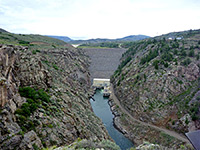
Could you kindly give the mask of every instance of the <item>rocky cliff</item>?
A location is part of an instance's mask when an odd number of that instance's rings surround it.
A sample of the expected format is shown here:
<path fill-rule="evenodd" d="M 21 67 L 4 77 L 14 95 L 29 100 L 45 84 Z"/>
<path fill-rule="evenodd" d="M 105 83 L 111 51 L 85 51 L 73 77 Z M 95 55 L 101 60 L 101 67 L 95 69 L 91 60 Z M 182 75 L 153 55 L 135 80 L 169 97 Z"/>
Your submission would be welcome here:
<path fill-rule="evenodd" d="M 99 141 L 105 139 L 109 139 L 107 132 L 102 124 L 101 120 L 96 117 L 92 111 L 89 101 L 89 88 L 90 84 L 88 68 L 88 58 L 79 50 L 71 47 L 55 48 L 50 49 L 42 48 L 34 50 L 24 46 L 0 45 L 0 117 L 0 149 L 35 149 L 57 145 L 72 144 L 77 138 L 88 139 L 92 141 Z"/>
<path fill-rule="evenodd" d="M 132 43 L 128 51 L 124 53 L 122 58 L 121 63 L 112 78 L 112 81 L 114 85 L 115 93 L 119 99 L 121 104 L 135 119 L 177 132 L 183 134 L 186 132 L 195 130 L 200 128 L 199 124 L 200 122 L 199 111 L 200 101 L 199 83 L 200 63 L 199 59 L 200 49 L 200 30 L 184 32 L 182 36 L 180 32 L 177 38 L 175 32 L 172 38 L 166 38 L 165 36 L 153 38 L 134 43 Z M 146 132 L 146 139 L 156 142 L 152 136 L 150 132 Z M 164 143 L 168 146 L 173 145 L 173 143 Z M 124 124 L 128 127 L 127 123 Z M 142 128 L 138 129 L 139 130 L 143 130 Z M 126 117 L 122 117 L 126 120 Z"/>

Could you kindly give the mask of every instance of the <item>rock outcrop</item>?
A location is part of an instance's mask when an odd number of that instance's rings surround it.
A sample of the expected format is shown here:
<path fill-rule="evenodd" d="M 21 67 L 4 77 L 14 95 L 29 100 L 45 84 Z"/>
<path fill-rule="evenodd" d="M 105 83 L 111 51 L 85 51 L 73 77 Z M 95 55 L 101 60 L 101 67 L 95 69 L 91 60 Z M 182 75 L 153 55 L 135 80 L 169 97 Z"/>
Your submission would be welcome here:
<path fill-rule="evenodd" d="M 0 117 L 0 149 L 4 150 L 7 149 L 34 149 L 58 145 L 70 144 L 78 138 L 90 139 L 92 141 L 99 141 L 105 139 L 110 139 L 100 119 L 97 118 L 92 111 L 89 100 L 90 82 L 88 68 L 88 58 L 79 50 L 71 47 L 52 49 L 44 49 L 38 50 L 36 54 L 29 48 L 21 46 L 4 45 L 0 45 Z M 21 93 L 18 91 L 21 87 Z"/>

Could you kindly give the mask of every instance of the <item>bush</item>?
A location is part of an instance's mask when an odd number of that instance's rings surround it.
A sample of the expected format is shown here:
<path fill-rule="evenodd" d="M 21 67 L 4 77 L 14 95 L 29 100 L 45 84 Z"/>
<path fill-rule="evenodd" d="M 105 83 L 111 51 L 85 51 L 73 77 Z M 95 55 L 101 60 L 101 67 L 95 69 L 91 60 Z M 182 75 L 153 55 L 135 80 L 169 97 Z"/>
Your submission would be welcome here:
<path fill-rule="evenodd" d="M 26 45 L 30 44 L 30 42 L 21 40 L 20 39 L 19 44 Z"/>
<path fill-rule="evenodd" d="M 194 54 L 195 56 L 194 50 L 190 50 L 190 51 L 188 55 L 190 57 L 194 57 Z"/>
<path fill-rule="evenodd" d="M 100 146 L 101 144 L 104 149 L 113 150 L 120 150 L 120 147 L 114 143 L 108 140 L 103 140 L 100 144 Z"/>
<path fill-rule="evenodd" d="M 169 62 L 173 60 L 173 55 L 170 53 L 165 53 L 161 56 L 162 60 L 164 60 Z"/>
<path fill-rule="evenodd" d="M 166 68 L 170 65 L 167 63 L 168 62 L 164 63 L 164 67 Z"/>
<path fill-rule="evenodd" d="M 189 121 L 187 117 L 186 118 L 185 122 L 188 126 L 189 122 Z"/>
<path fill-rule="evenodd" d="M 178 50 L 175 49 L 173 53 L 175 54 L 173 55 L 177 55 L 178 54 Z"/>
<path fill-rule="evenodd" d="M 59 70 L 58 66 L 56 64 L 52 64 L 52 65 L 55 70 Z"/>
<path fill-rule="evenodd" d="M 186 66 L 190 64 L 191 62 L 190 58 L 188 58 L 186 59 L 181 63 L 185 66 Z"/>
<path fill-rule="evenodd" d="M 23 110 L 19 108 L 15 111 L 15 114 L 23 115 Z"/>
<path fill-rule="evenodd" d="M 32 122 L 29 118 L 31 114 L 35 112 L 42 102 L 48 103 L 49 101 L 50 103 L 50 96 L 43 90 L 42 89 L 36 90 L 30 87 L 20 87 L 19 90 L 20 95 L 27 98 L 27 102 L 22 104 L 21 108 L 17 109 L 15 112 L 16 115 L 17 113 L 17 121 L 23 130 L 24 131 L 31 130 L 35 128 L 38 124 L 38 122 Z"/>
<path fill-rule="evenodd" d="M 148 54 L 145 56 L 141 58 L 140 64 L 144 64 L 151 61 L 153 59 L 157 57 L 158 55 L 158 50 L 153 50 L 155 51 L 150 50 L 149 54 Z"/>
<path fill-rule="evenodd" d="M 192 114 L 192 120 L 195 121 L 199 118 L 198 117 L 196 114 Z"/>
<path fill-rule="evenodd" d="M 186 57 L 187 55 L 186 51 L 185 50 L 181 50 L 181 51 L 180 55 Z"/>
<path fill-rule="evenodd" d="M 17 109 L 15 112 L 15 114 L 18 114 L 23 116 L 28 117 L 36 110 L 37 110 L 37 109 L 42 102 L 42 101 L 47 103 L 50 102 L 50 97 L 44 90 L 40 89 L 37 91 L 30 87 L 20 87 L 19 90 L 19 92 L 22 97 L 26 97 L 27 98 L 27 102 L 22 104 L 21 109 Z"/>
<path fill-rule="evenodd" d="M 37 53 L 35 49 L 34 51 L 33 49 L 32 54 L 36 54 Z"/>
<path fill-rule="evenodd" d="M 32 50 L 32 54 L 37 54 L 35 53 L 40 52 L 40 50 Z"/>
<path fill-rule="evenodd" d="M 44 90 L 40 89 L 39 91 L 38 89 L 38 99 L 39 99 L 48 103 L 49 101 L 50 103 L 50 97 Z"/>
<path fill-rule="evenodd" d="M 38 91 L 30 87 L 20 87 L 19 90 L 20 95 L 23 97 L 30 98 L 26 100 L 28 101 L 27 102 L 31 104 L 32 103 L 36 103 L 40 104 L 40 103 L 39 99 L 40 100 L 47 102 L 47 103 L 50 102 L 50 97 L 43 89 L 39 89 Z"/>
<path fill-rule="evenodd" d="M 154 69 L 158 69 L 158 65 L 159 61 L 157 60 L 156 60 L 153 62 L 153 66 L 156 68 Z"/>
<path fill-rule="evenodd" d="M 196 55 L 196 60 L 199 60 L 200 56 L 198 55 L 200 54 Z"/>
<path fill-rule="evenodd" d="M 29 87 L 22 87 L 24 88 L 20 87 L 19 90 L 20 95 L 23 97 L 29 98 L 35 100 L 37 98 L 36 95 L 37 94 L 35 90 L 33 88 Z"/>
<path fill-rule="evenodd" d="M 30 104 L 28 103 L 23 103 L 21 107 L 22 111 L 23 111 L 23 115 L 28 117 L 28 115 L 29 117 L 31 113 L 30 110 Z"/>
<path fill-rule="evenodd" d="M 172 48 L 179 48 L 179 44 L 180 43 L 176 42 L 172 44 Z"/>

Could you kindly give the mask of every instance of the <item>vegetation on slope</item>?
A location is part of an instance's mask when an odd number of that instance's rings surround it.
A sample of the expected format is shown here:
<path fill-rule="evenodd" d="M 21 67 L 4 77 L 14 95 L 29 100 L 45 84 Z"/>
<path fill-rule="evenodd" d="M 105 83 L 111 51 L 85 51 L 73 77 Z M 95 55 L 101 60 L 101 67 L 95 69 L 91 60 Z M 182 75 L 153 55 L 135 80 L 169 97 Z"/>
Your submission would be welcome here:
<path fill-rule="evenodd" d="M 190 31 L 170 34 L 137 42 L 129 43 L 125 46 L 129 47 L 128 51 L 124 53 L 119 66 L 112 77 L 112 81 L 117 95 L 123 106 L 127 110 L 136 118 L 142 121 L 154 124 L 183 134 L 191 130 L 199 129 L 200 115 L 199 108 L 200 104 L 199 99 L 200 95 L 199 86 L 200 60 L 199 61 L 200 49 L 200 30 Z"/>
<path fill-rule="evenodd" d="M 64 42 L 56 39 L 38 35 L 21 35 L 2 32 L 0 34 L 0 89 L 2 94 L 0 96 L 0 149 L 38 149 L 55 145 L 59 146 L 73 143 L 77 138 L 86 139 L 93 141 L 101 141 L 104 139 L 110 139 L 100 119 L 98 119 L 92 111 L 89 100 L 89 91 L 90 83 L 88 67 L 89 67 L 89 61 L 87 56 L 85 56 L 83 52 L 68 45 Z"/>
<path fill-rule="evenodd" d="M 0 30 L 0 43 L 3 44 L 11 44 L 16 45 L 27 46 L 31 49 L 54 48 L 55 48 L 63 47 L 68 44 L 63 41 L 49 37 L 38 35 L 18 34 L 14 34 L 7 32 L 1 32 Z"/>

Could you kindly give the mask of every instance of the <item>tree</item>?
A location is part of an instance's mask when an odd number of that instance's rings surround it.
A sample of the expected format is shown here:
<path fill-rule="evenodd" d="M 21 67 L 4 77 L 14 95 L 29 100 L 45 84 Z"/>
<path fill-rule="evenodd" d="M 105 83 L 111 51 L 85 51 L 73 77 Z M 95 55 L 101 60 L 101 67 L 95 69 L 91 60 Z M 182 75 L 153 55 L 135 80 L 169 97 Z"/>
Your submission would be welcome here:
<path fill-rule="evenodd" d="M 195 54 L 193 49 L 191 50 L 190 51 L 188 55 L 190 57 L 194 57 Z"/>
<path fill-rule="evenodd" d="M 165 64 L 164 62 L 164 67 L 167 68 L 169 66 L 167 61 Z"/>
<path fill-rule="evenodd" d="M 185 57 L 186 55 L 187 57 L 187 54 L 185 50 L 181 50 L 181 51 L 180 55 Z"/>
<path fill-rule="evenodd" d="M 200 54 L 196 55 L 196 60 L 199 60 L 200 56 L 198 55 Z"/>
<path fill-rule="evenodd" d="M 158 70 L 158 65 L 159 61 L 157 60 L 156 59 L 153 63 L 153 64 L 156 70 L 157 68 Z"/>

